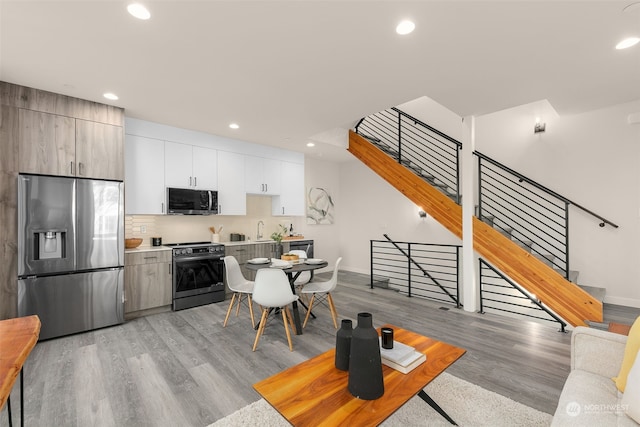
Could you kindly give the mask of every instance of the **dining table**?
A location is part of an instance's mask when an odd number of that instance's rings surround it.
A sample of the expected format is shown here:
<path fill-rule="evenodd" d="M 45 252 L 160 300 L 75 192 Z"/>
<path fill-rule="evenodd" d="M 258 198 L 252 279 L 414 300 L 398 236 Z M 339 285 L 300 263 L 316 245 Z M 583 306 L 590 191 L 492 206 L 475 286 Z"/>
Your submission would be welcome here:
<path fill-rule="evenodd" d="M 263 268 L 278 268 L 283 270 L 286 274 L 290 284 L 293 293 L 296 294 L 295 287 L 295 282 L 301 273 L 305 271 L 313 271 L 324 268 L 328 266 L 328 262 L 320 259 L 312 259 L 293 261 L 281 261 L 272 259 L 264 262 L 253 262 L 250 259 L 245 266 L 250 270 L 256 271 Z M 302 301 L 293 301 L 292 308 L 295 330 L 296 335 L 303 335 L 300 312 L 299 311 L 298 302 L 308 311 L 308 307 Z M 259 327 L 256 324 L 256 329 Z M 314 318 L 316 317 L 312 314 Z"/>
<path fill-rule="evenodd" d="M 26 360 L 38 341 L 40 332 L 41 324 L 40 319 L 35 315 L 8 319 L 0 321 L 0 409 L 2 409 L 6 402 L 9 426 L 12 426 L 12 420 L 10 394 L 18 375 L 20 376 L 20 425 L 24 427 L 24 384 L 23 367 Z"/>

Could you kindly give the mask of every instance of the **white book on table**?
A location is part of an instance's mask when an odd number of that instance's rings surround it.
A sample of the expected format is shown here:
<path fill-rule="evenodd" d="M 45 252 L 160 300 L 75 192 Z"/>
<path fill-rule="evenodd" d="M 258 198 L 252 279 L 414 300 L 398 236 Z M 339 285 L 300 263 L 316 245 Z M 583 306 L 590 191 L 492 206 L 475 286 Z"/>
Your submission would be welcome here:
<path fill-rule="evenodd" d="M 412 347 L 394 340 L 393 349 L 386 349 L 382 347 L 381 342 L 381 337 L 379 337 L 380 343 L 380 347 L 381 357 L 397 363 L 416 350 Z"/>
<path fill-rule="evenodd" d="M 426 359 L 426 355 L 415 350 L 406 357 L 398 363 L 396 363 L 384 358 L 381 359 L 383 364 L 401 372 L 405 374 L 411 371 L 423 363 Z"/>
<path fill-rule="evenodd" d="M 426 355 L 417 351 L 412 347 L 394 340 L 394 344 L 392 349 L 384 349 L 380 344 L 381 357 L 382 363 L 392 368 L 405 373 L 409 372 L 426 360 Z"/>

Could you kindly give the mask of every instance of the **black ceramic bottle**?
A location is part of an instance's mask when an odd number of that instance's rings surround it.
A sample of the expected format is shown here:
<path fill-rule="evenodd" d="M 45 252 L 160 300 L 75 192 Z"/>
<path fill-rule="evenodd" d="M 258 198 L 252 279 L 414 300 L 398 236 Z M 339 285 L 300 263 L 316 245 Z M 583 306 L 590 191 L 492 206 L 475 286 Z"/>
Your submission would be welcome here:
<path fill-rule="evenodd" d="M 349 363 L 351 347 L 351 342 L 353 329 L 351 320 L 342 320 L 341 326 L 336 335 L 335 367 L 340 370 L 347 371 L 349 370 Z"/>
<path fill-rule="evenodd" d="M 348 388 L 350 393 L 357 398 L 365 400 L 373 400 L 381 397 L 384 393 L 384 388 L 381 359 L 378 335 L 372 324 L 372 315 L 369 313 L 358 313 L 358 323 L 352 334 L 349 368 Z"/>

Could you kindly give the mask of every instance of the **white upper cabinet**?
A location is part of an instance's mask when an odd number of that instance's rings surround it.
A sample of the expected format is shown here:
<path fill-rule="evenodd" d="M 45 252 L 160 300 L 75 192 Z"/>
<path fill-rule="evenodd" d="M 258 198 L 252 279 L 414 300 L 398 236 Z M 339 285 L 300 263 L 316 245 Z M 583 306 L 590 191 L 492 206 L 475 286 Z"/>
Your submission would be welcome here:
<path fill-rule="evenodd" d="M 126 215 L 143 214 L 165 214 L 164 162 L 165 154 L 163 141 L 134 135 L 125 135 L 125 211 Z"/>
<path fill-rule="evenodd" d="M 215 190 L 218 188 L 217 157 L 218 153 L 217 150 L 197 146 L 193 146 L 193 165 L 194 187 L 198 189 Z"/>
<path fill-rule="evenodd" d="M 165 169 L 165 186 L 170 187 L 213 190 L 217 189 L 217 150 L 175 142 L 165 141 L 164 145 L 165 155 L 164 167 Z"/>
<path fill-rule="evenodd" d="M 126 119 L 125 125 L 126 131 L 125 158 L 126 214 L 165 214 L 166 187 L 208 190 L 218 190 L 218 215 L 247 215 L 247 194 L 271 196 L 273 216 L 304 216 L 306 212 L 304 172 L 304 154 L 295 152 L 216 136 L 135 119 Z M 52 128 L 57 124 L 53 122 L 47 125 Z M 59 162 L 66 164 L 66 158 Z"/>
<path fill-rule="evenodd" d="M 279 196 L 273 196 L 272 201 L 272 214 L 275 216 L 303 216 L 306 214 L 305 201 L 305 191 L 304 168 L 303 164 L 282 161 L 281 164 L 281 187 Z"/>
<path fill-rule="evenodd" d="M 219 175 L 218 190 L 218 215 L 246 215 L 245 169 L 245 156 L 241 154 L 223 151 L 218 151 L 218 171 Z"/>
<path fill-rule="evenodd" d="M 245 158 L 245 187 L 246 193 L 251 194 L 274 195 L 280 194 L 281 184 L 281 162 L 277 160 L 247 155 Z"/>

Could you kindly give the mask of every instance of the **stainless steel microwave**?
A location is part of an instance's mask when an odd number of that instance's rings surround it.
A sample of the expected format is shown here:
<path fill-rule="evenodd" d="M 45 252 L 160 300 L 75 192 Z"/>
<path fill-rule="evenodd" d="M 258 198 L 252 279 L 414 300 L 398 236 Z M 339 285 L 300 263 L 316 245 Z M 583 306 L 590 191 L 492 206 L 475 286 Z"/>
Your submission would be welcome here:
<path fill-rule="evenodd" d="M 211 190 L 202 190 L 175 188 L 167 188 L 167 214 L 198 215 L 212 215 L 218 213 L 218 196 L 217 191 Z"/>

